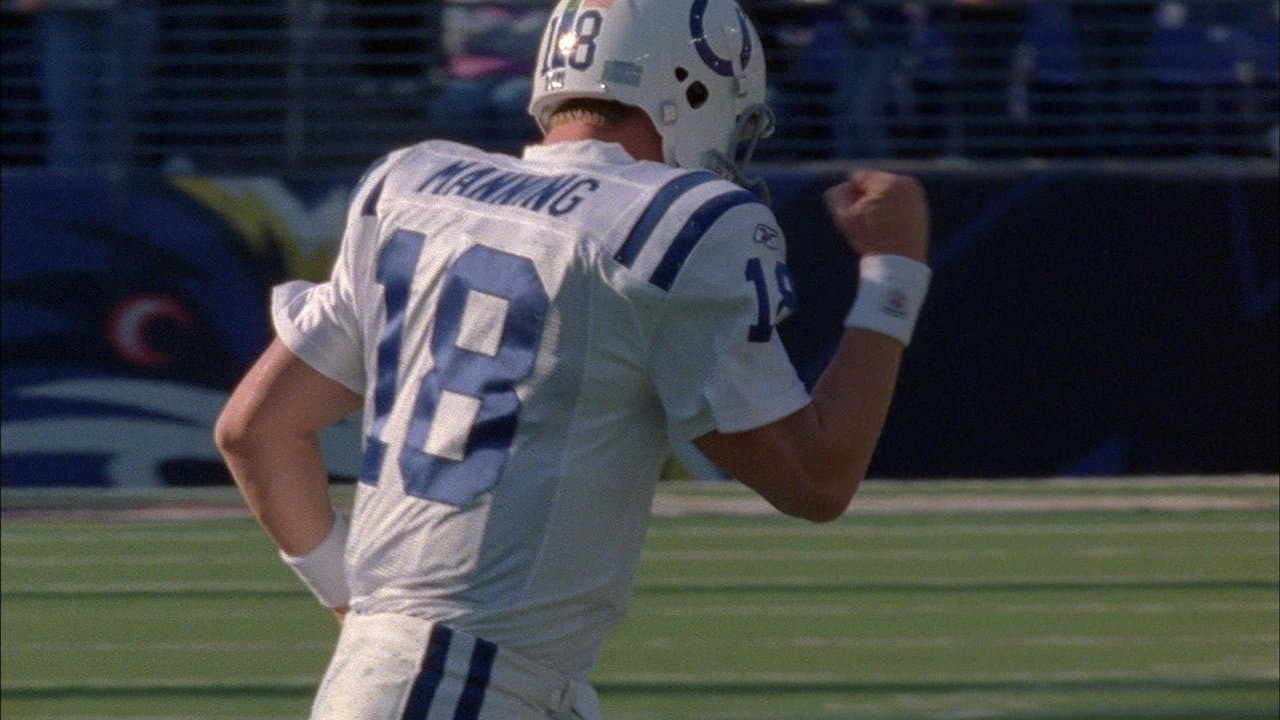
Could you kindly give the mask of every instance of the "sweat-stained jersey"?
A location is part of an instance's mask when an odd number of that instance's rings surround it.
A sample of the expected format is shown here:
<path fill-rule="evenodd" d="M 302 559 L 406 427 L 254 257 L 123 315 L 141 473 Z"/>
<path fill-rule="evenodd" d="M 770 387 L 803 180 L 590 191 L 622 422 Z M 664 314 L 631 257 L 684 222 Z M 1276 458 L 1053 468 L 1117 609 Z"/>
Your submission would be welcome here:
<path fill-rule="evenodd" d="M 633 160 L 619 145 L 588 141 L 530 147 L 522 159 L 486 153 L 459 144 L 431 141 L 393 153 L 365 175 L 353 198 L 343 243 L 329 283 L 293 282 L 275 289 L 274 322 L 280 338 L 306 363 L 365 397 L 365 453 L 346 549 L 354 613 L 401 613 L 443 623 L 513 650 L 573 678 L 586 679 L 607 631 L 621 619 L 630 595 L 654 489 L 672 437 L 687 441 L 714 429 L 729 433 L 751 429 L 792 413 L 810 401 L 772 327 L 795 304 L 782 236 L 772 212 L 744 190 L 710 173 Z"/>

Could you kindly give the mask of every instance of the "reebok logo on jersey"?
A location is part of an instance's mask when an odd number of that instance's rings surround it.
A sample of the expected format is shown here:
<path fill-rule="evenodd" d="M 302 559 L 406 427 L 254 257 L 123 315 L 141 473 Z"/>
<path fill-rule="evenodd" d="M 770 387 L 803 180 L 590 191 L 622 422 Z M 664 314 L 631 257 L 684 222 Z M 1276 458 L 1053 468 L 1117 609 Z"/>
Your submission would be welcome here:
<path fill-rule="evenodd" d="M 779 240 L 782 234 L 776 229 L 764 224 L 757 224 L 754 231 L 753 239 L 755 243 L 762 245 L 772 250 L 779 250 Z"/>
<path fill-rule="evenodd" d="M 497 167 L 474 161 L 457 160 L 437 171 L 418 186 L 417 191 L 443 196 L 454 195 L 494 205 L 515 206 L 535 212 L 545 212 L 554 217 L 560 217 L 574 211 L 585 198 L 585 193 L 595 192 L 600 186 L 600 182 L 593 178 L 576 173 L 547 176 L 503 170 Z"/>

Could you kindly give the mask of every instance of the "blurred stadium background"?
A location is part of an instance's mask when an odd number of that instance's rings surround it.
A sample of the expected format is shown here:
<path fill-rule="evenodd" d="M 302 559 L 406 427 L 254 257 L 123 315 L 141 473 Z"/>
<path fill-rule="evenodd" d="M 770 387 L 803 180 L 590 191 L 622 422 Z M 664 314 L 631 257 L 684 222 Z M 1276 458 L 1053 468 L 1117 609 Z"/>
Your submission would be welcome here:
<path fill-rule="evenodd" d="M 598 677 L 610 718 L 1275 718 L 1280 711 L 1280 436 L 1277 421 L 1280 3 L 1270 0 L 1103 2 L 755 0 L 745 2 L 764 35 L 780 131 L 759 152 L 789 244 L 801 310 L 780 330 L 803 378 L 812 383 L 825 363 L 853 290 L 852 264 L 825 221 L 817 193 L 853 164 L 917 173 L 933 204 L 933 286 L 873 468 L 870 482 L 849 518 L 820 528 L 769 515 L 732 483 L 664 483 L 633 614 L 604 655 Z M 536 137 L 524 111 L 530 63 L 550 2 L 508 0 L 183 2 L 8 0 L 0 3 L 0 244 L 3 275 L 0 712 L 5 718 L 300 718 L 334 637 L 332 625 L 276 562 L 264 537 L 243 516 L 210 441 L 212 421 L 231 386 L 271 335 L 264 310 L 270 286 L 289 277 L 323 278 L 336 248 L 348 191 L 374 157 L 424 137 L 449 137 L 508 152 Z M 360 450 L 354 421 L 326 435 L 325 448 L 345 502 Z M 681 448 L 670 475 L 708 477 L 717 473 Z"/>
<path fill-rule="evenodd" d="M 103 0 L 5 0 L 3 164 L 7 167 L 71 166 L 269 174 L 357 173 L 385 150 L 429 136 L 445 135 L 511 150 L 536 133 L 523 111 L 528 73 L 549 3 L 539 0 L 164 2 Z M 773 103 L 782 121 L 778 137 L 762 149 L 761 159 L 779 161 L 849 157 L 946 158 L 1027 158 L 1274 157 L 1276 153 L 1277 11 L 1272 0 L 1208 0 L 1197 2 L 1016 2 L 1004 1 L 848 2 L 841 0 L 754 0 L 746 3 L 761 28 L 772 72 Z"/>

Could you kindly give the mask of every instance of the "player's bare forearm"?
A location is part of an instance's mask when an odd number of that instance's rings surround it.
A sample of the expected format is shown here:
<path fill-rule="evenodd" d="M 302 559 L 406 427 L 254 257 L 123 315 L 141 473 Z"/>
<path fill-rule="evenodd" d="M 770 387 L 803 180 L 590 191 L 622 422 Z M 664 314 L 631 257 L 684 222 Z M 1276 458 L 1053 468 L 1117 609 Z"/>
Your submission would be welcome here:
<path fill-rule="evenodd" d="M 327 485 L 328 481 L 317 439 L 313 437 L 263 438 L 261 444 L 248 443 L 225 445 L 222 450 L 225 461 L 246 503 L 266 532 L 281 549 L 291 555 L 303 555 L 322 541 L 332 527 L 333 519 Z"/>
<path fill-rule="evenodd" d="M 272 540 L 288 555 L 303 555 L 323 541 L 334 523 L 328 491 L 328 479 L 316 431 L 340 420 L 359 406 L 361 397 L 309 367 L 276 339 L 236 388 L 219 418 L 216 430 L 216 442 L 247 504 Z"/>
<path fill-rule="evenodd" d="M 834 519 L 844 512 L 865 475 L 884 424 L 894 392 L 905 340 L 857 327 L 846 329 L 836 354 L 814 388 L 811 403 L 790 416 L 746 432 L 727 435 L 712 432 L 694 441 L 701 451 L 784 513 L 820 522 Z M 881 254 L 905 259 L 905 264 L 920 267 L 927 255 L 928 213 L 923 189 L 913 178 L 859 170 L 827 192 L 824 199 L 835 224 L 855 252 L 864 258 Z"/>
<path fill-rule="evenodd" d="M 728 434 L 710 433 L 695 440 L 698 447 L 734 477 L 749 486 L 785 514 L 820 522 L 835 519 L 847 508 L 866 473 L 890 406 L 903 348 L 898 340 L 857 328 L 846 331 L 835 356 L 814 389 L 812 402 L 801 410 L 774 423 L 742 433 Z"/>
<path fill-rule="evenodd" d="M 848 328 L 845 332 L 834 358 L 815 386 L 812 403 L 806 410 L 804 434 L 825 439 L 832 445 L 823 452 L 802 454 L 800 460 L 809 465 L 806 476 L 816 481 L 825 501 L 824 508 L 838 516 L 848 505 L 865 475 L 884 425 L 893 395 L 904 347 L 900 342 L 881 334 L 857 328 Z"/>

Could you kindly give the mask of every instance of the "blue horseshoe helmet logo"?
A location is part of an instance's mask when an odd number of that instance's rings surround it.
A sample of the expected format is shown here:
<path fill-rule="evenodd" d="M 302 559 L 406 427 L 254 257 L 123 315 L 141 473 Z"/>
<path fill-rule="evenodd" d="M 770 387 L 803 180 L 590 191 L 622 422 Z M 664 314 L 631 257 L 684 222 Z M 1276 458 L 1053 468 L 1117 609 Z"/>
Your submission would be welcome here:
<path fill-rule="evenodd" d="M 690 13 L 690 32 L 699 55 L 706 65 L 717 74 L 727 77 L 734 77 L 732 61 L 718 56 L 711 47 L 705 35 L 704 14 L 710 0 L 694 0 Z M 743 43 L 740 59 L 743 70 L 747 67 L 751 59 L 753 48 L 748 22 L 741 8 L 735 8 L 738 16 L 743 38 Z"/>

